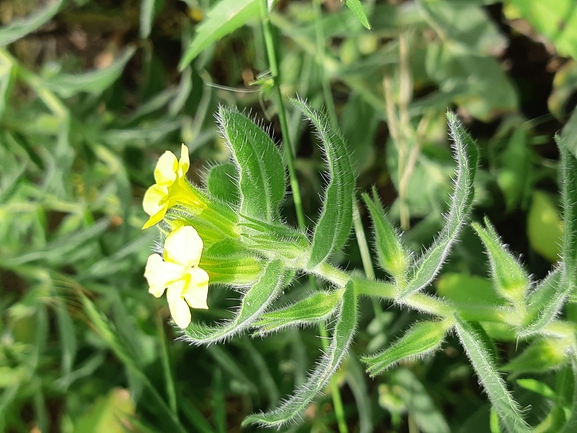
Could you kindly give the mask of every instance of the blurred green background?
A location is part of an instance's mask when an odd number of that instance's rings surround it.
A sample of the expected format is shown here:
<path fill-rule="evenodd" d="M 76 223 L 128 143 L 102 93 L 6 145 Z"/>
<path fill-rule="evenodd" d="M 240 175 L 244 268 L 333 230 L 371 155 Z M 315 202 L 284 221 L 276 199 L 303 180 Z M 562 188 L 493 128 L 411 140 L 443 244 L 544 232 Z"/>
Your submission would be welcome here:
<path fill-rule="evenodd" d="M 237 432 L 244 415 L 274 406 L 302 380 L 321 350 L 316 328 L 283 332 L 266 339 L 237 338 L 223 346 L 191 347 L 174 340 L 179 334 L 170 326 L 166 301 L 149 296 L 143 275 L 144 263 L 157 237 L 155 229 L 140 231 L 147 218 L 140 205 L 158 157 L 167 149 L 177 153 L 182 142 L 191 149 L 191 180 L 202 184 L 206 167 L 229 158 L 212 117 L 220 103 L 249 111 L 280 141 L 276 106 L 270 100 L 271 82 L 260 20 L 251 10 L 253 1 L 222 1 L 231 14 L 214 15 L 215 0 L 78 0 L 72 1 L 2 0 L 0 12 L 0 432 Z M 561 223 L 558 208 L 557 151 L 552 137 L 562 128 L 577 101 L 577 7 L 573 0 L 473 0 L 363 1 L 372 29 L 366 30 L 339 0 L 278 1 L 271 15 L 281 68 L 280 84 L 283 95 L 305 97 L 314 107 L 327 107 L 350 145 L 361 191 L 375 185 L 392 216 L 405 231 L 404 240 L 418 252 L 442 225 L 452 183 L 453 164 L 446 134 L 445 111 L 455 109 L 480 146 L 483 162 L 477 177 L 475 217 L 489 216 L 513 251 L 520 253 L 532 274 L 542 278 L 557 259 Z M 489 406 L 457 341 L 450 339 L 435 357 L 403 365 L 374 380 L 367 379 L 353 353 L 381 349 L 419 316 L 384 305 L 376 312 L 368 302 L 362 306 L 357 344 L 338 374 L 350 431 L 399 432 L 487 432 Z M 298 113 L 288 113 L 306 214 L 313 218 L 318 212 L 324 160 Z M 479 241 L 468 228 L 436 285 L 445 294 L 463 284 L 488 285 L 486 261 Z M 302 423 L 281 430 L 293 432 L 337 432 L 329 391 L 307 410 Z M 194 317 L 208 321 L 226 317 L 238 294 L 220 288 L 209 293 L 209 310 Z M 359 251 L 351 236 L 346 255 L 334 259 L 345 267 L 362 269 Z M 305 279 L 282 302 L 312 290 Z M 410 165 L 408 179 L 397 179 L 399 160 Z M 514 340 L 498 348 L 505 358 L 517 351 Z M 286 196 L 285 219 L 295 222 L 291 196 Z M 192 62 L 183 57 L 190 47 L 202 47 Z"/>

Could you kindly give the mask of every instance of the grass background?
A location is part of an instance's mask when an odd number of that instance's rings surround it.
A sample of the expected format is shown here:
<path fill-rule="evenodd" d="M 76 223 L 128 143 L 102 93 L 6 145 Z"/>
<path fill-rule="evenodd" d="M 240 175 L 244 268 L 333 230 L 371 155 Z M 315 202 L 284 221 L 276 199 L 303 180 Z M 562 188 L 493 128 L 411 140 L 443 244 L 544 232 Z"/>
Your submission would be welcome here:
<path fill-rule="evenodd" d="M 321 350 L 317 329 L 282 332 L 266 339 L 238 338 L 223 346 L 190 347 L 175 341 L 165 302 L 149 296 L 142 270 L 157 233 L 140 229 L 147 218 L 140 206 L 158 156 L 168 149 L 176 152 L 184 142 L 191 150 L 191 180 L 202 183 L 204 167 L 229 158 L 212 118 L 219 104 L 239 106 L 270 127 L 270 134 L 280 140 L 276 106 L 270 102 L 270 79 L 260 20 L 256 17 L 231 33 L 226 20 L 210 19 L 214 1 L 131 0 L 122 2 L 81 0 L 58 3 L 32 0 L 4 0 L 0 5 L 0 339 L 0 432 L 234 432 L 248 413 L 273 406 L 303 380 Z M 478 175 L 476 217 L 489 216 L 512 250 L 522 254 L 529 270 L 537 277 L 545 275 L 557 257 L 557 242 L 561 232 L 558 208 L 557 153 L 553 137 L 566 121 L 576 101 L 577 12 L 570 0 L 546 7 L 541 1 L 365 1 L 372 30 L 367 31 L 341 2 L 279 1 L 271 15 L 280 63 L 280 87 L 284 96 L 300 95 L 336 119 L 353 152 L 360 191 L 375 186 L 394 219 L 406 230 L 405 239 L 417 252 L 442 225 L 453 172 L 444 118 L 447 108 L 456 110 L 480 145 L 483 163 Z M 353 355 L 338 372 L 349 428 L 356 432 L 369 419 L 377 432 L 425 431 L 488 432 L 488 405 L 456 340 L 449 340 L 438 355 L 400 367 L 370 381 Z M 305 212 L 312 220 L 318 212 L 323 160 L 299 114 L 289 112 L 289 128 L 297 153 L 296 168 L 301 184 Z M 411 324 L 418 313 L 361 304 L 361 326 L 353 353 L 382 348 Z M 468 228 L 436 286 L 448 291 L 463 283 L 487 285 L 486 261 L 479 242 Z M 295 432 L 337 432 L 329 393 L 308 408 L 302 423 L 283 430 Z M 208 310 L 195 316 L 202 320 L 221 319 L 234 304 L 235 293 L 212 290 Z M 349 269 L 362 268 L 357 246 L 351 239 L 345 254 L 334 259 Z M 398 179 L 399 160 L 414 148 L 416 157 L 406 185 Z M 213 39 L 190 64 L 181 64 L 184 53 L 204 35 Z M 521 349 L 506 339 L 498 349 L 506 360 Z M 310 290 L 305 280 L 286 295 L 286 301 Z M 286 197 L 285 218 L 296 225 L 291 195 Z M 521 403 L 546 404 L 516 390 Z M 33 15 L 46 17 L 42 26 L 20 19 Z M 554 374 L 541 374 L 543 382 L 556 380 Z"/>

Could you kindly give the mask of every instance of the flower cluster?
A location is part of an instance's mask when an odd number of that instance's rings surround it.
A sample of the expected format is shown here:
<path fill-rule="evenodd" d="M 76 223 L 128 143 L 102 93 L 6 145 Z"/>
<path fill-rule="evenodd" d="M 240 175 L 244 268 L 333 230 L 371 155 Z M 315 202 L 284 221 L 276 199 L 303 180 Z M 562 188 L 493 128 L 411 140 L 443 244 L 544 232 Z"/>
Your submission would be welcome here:
<path fill-rule="evenodd" d="M 191 226 L 183 225 L 173 230 L 167 237 L 164 243 L 163 255 L 151 254 L 148 259 L 145 270 L 145 276 L 149 284 L 149 292 L 158 298 L 166 291 L 170 312 L 176 324 L 181 328 L 186 328 L 190 323 L 191 317 L 190 308 L 207 309 L 207 300 L 209 276 L 206 271 L 200 268 L 199 264 L 203 248 L 203 242 L 197 231 Z M 146 191 L 143 201 L 143 209 L 150 217 L 143 227 L 144 230 L 163 220 L 168 209 L 178 204 L 187 204 L 201 210 L 205 205 L 186 180 L 186 175 L 190 166 L 188 148 L 183 144 L 181 148 L 181 155 L 179 161 L 172 152 L 167 151 L 159 159 L 154 172 L 155 184 Z"/>
<path fill-rule="evenodd" d="M 207 300 L 209 276 L 206 271 L 198 267 L 203 249 L 203 242 L 195 229 L 190 226 L 183 226 L 173 231 L 166 239 L 162 258 L 159 254 L 151 254 L 148 259 L 145 270 L 145 276 L 150 286 L 149 292 L 158 298 L 163 295 L 166 288 L 168 302 L 171 314 L 176 324 L 181 328 L 186 328 L 192 319 L 189 307 L 200 309 L 208 309 Z"/>

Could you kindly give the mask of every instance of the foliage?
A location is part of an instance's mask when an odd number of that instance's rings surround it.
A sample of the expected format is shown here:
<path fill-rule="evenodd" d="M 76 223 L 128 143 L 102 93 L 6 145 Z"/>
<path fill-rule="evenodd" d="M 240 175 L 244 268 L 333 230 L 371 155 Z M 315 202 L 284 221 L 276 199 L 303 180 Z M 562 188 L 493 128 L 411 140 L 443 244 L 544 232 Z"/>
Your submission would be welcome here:
<path fill-rule="evenodd" d="M 11 0 L 0 5 L 0 153 L 0 288 L 1 292 L 0 421 L 1 431 L 197 431 L 201 432 L 256 431 L 263 425 L 292 432 L 401 431 L 508 431 L 571 432 L 577 424 L 577 344 L 575 334 L 577 291 L 577 112 L 575 108 L 575 11 L 571 2 L 456 0 L 395 2 L 365 1 L 288 2 L 231 0 L 171 2 L 144 0 L 121 7 L 94 0 L 35 2 Z M 164 243 L 186 245 L 175 240 L 192 225 L 202 240 L 185 260 Z M 208 300 L 204 288 L 189 301 L 186 285 L 193 271 L 209 277 Z M 156 296 L 168 289 L 169 303 L 147 294 L 144 271 L 148 256 L 167 275 L 146 274 Z M 186 302 L 198 308 L 173 328 L 168 305 L 188 314 Z M 166 149 L 182 151 L 181 160 L 167 156 Z M 166 277 L 178 265 L 178 279 Z"/>

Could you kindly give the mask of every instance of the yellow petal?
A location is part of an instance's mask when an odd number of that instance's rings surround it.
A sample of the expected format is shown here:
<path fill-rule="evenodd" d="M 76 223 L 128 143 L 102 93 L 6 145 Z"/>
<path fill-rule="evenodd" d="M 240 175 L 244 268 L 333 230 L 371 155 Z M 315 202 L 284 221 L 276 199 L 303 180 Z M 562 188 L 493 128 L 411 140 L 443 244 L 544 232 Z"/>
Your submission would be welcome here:
<path fill-rule="evenodd" d="M 166 207 L 166 198 L 168 194 L 168 188 L 164 186 L 157 185 L 155 184 L 149 188 L 145 193 L 143 200 L 143 209 L 148 215 L 152 216 L 158 213 L 161 209 Z"/>
<path fill-rule="evenodd" d="M 175 322 L 180 328 L 184 329 L 190 324 L 191 320 L 191 314 L 188 305 L 184 299 L 179 298 L 169 303 L 169 308 L 172 316 Z"/>
<path fill-rule="evenodd" d="M 157 298 L 161 296 L 164 292 L 166 285 L 166 281 L 164 277 L 164 262 L 159 254 L 153 254 L 148 257 L 147 263 L 145 269 L 144 275 L 148 282 L 149 286 L 149 293 L 153 294 Z"/>
<path fill-rule="evenodd" d="M 207 300 L 209 275 L 202 269 L 197 267 L 188 271 L 191 277 L 188 285 L 181 294 L 190 306 L 190 307 L 198 309 L 208 309 Z"/>
<path fill-rule="evenodd" d="M 199 263 L 202 252 L 203 244 L 202 240 L 195 229 L 191 226 L 182 226 L 173 231 L 165 240 L 164 249 L 164 257 L 166 261 L 179 264 L 186 268 L 194 267 Z"/>
<path fill-rule="evenodd" d="M 177 176 L 177 172 L 179 165 L 176 157 L 171 151 L 166 151 L 159 159 L 157 163 L 156 167 L 154 171 L 154 177 L 158 185 L 170 186 L 176 180 Z"/>
<path fill-rule="evenodd" d="M 179 177 L 181 178 L 185 176 L 188 171 L 190 166 L 189 151 L 186 145 L 182 144 L 181 147 L 181 154 L 179 162 L 178 178 Z"/>

